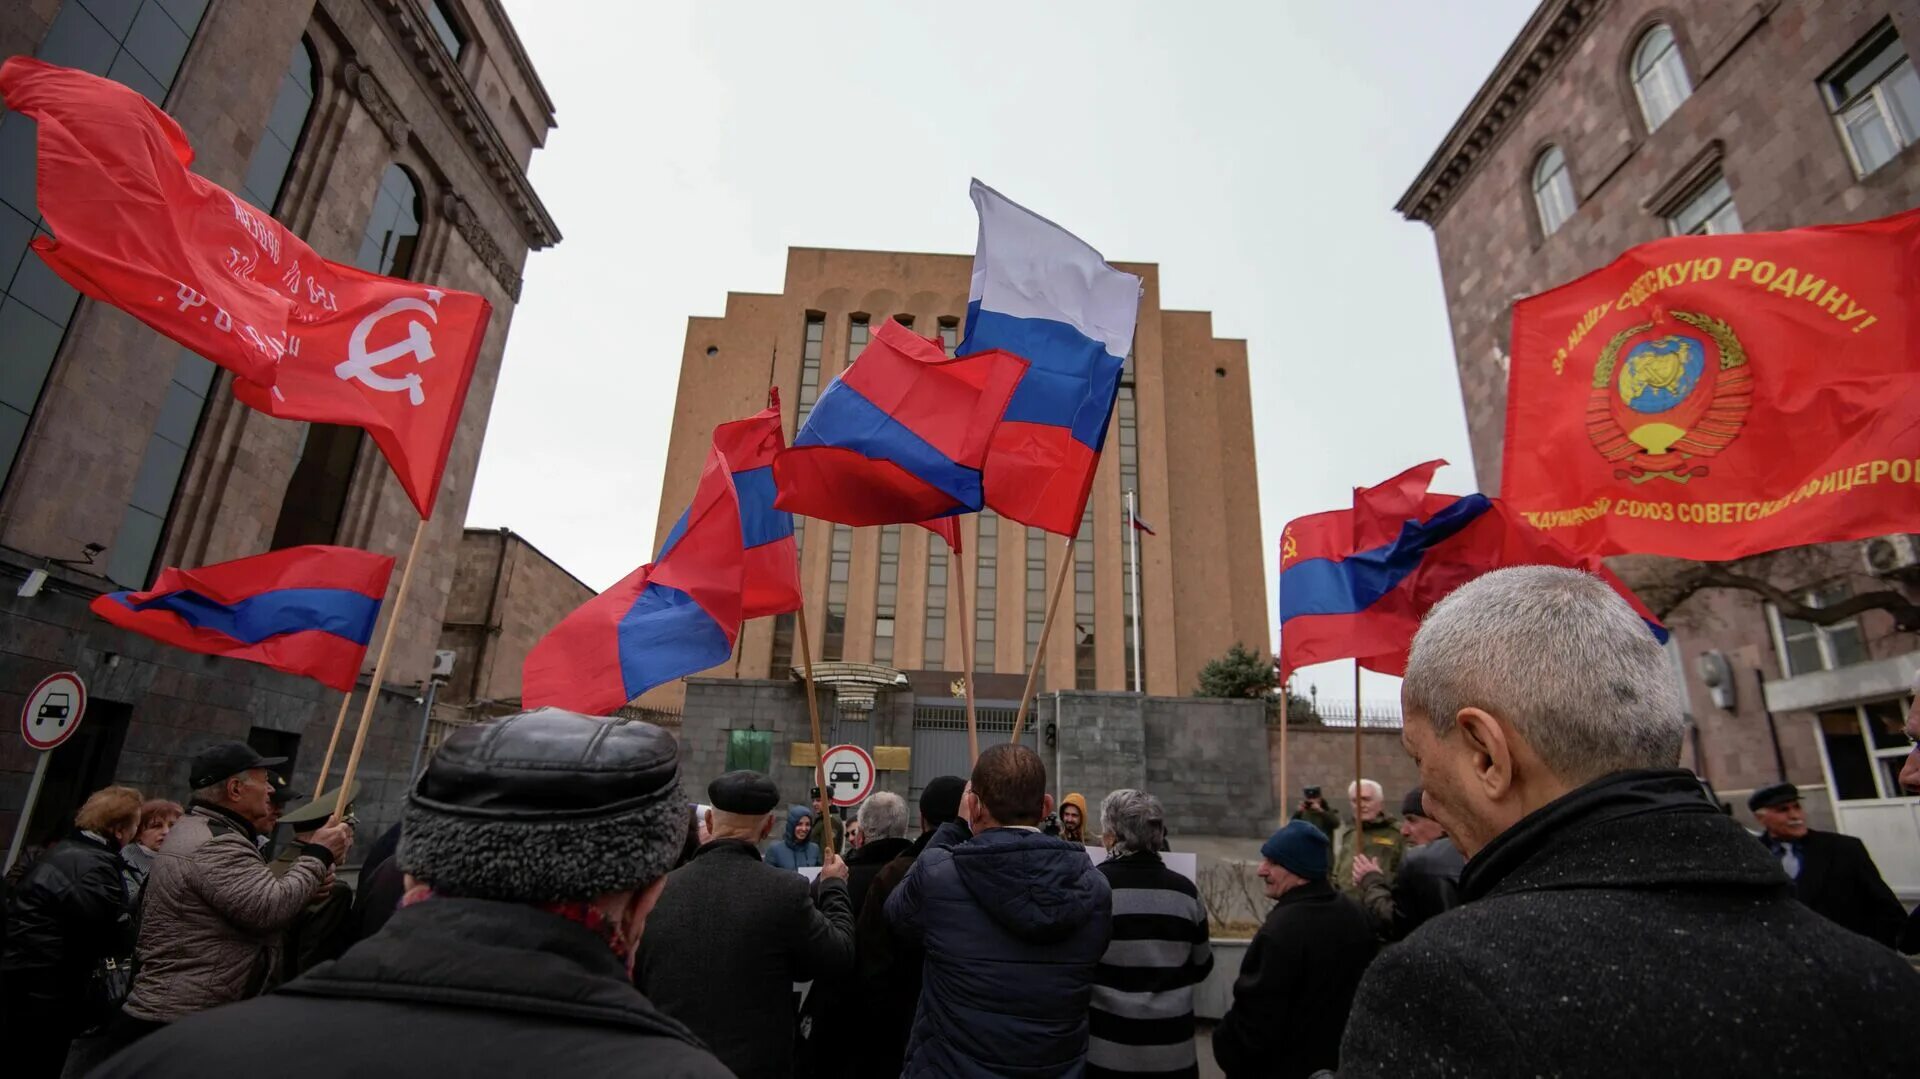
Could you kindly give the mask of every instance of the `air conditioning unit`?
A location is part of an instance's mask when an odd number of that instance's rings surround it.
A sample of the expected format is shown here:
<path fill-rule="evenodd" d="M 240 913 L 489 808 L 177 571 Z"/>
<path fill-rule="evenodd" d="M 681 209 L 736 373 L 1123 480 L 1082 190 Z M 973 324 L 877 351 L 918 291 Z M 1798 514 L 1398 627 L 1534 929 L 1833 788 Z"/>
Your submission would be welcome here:
<path fill-rule="evenodd" d="M 453 650 L 437 650 L 434 654 L 434 661 L 431 671 L 431 677 L 438 678 L 450 678 L 454 671 L 456 654 Z"/>
<path fill-rule="evenodd" d="M 1920 569 L 1920 537 L 1910 534 L 1894 534 L 1868 540 L 1862 546 L 1862 558 L 1867 573 L 1884 577 L 1911 574 Z"/>

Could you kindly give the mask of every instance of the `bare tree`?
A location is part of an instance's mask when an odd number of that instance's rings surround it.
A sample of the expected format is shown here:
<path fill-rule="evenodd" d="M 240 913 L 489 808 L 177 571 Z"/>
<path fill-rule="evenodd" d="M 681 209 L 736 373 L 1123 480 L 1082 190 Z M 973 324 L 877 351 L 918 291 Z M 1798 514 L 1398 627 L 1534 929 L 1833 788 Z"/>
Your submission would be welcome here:
<path fill-rule="evenodd" d="M 1843 622 L 1873 609 L 1888 612 L 1900 632 L 1920 631 L 1920 605 L 1899 589 L 1882 584 L 1870 590 L 1858 592 L 1827 606 L 1813 606 L 1773 582 L 1778 581 L 1811 582 L 1830 576 L 1844 555 L 1831 545 L 1794 548 L 1730 562 L 1700 562 L 1652 556 L 1632 555 L 1609 559 L 1609 563 L 1656 615 L 1664 621 L 1696 594 L 1712 589 L 1731 589 L 1750 593 L 1773 605 L 1782 617 L 1822 626 Z"/>

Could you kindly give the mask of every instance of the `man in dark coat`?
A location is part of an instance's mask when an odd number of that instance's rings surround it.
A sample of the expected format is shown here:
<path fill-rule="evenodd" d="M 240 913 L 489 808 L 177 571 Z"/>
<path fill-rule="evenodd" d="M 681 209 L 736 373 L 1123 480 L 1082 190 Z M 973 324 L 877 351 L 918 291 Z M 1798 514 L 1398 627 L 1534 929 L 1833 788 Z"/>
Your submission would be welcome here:
<path fill-rule="evenodd" d="M 709 785 L 708 840 L 685 865 L 669 874 L 662 897 L 650 916 L 636 974 L 637 984 L 662 1010 L 690 1027 L 740 1079 L 790 1079 L 795 1069 L 794 983 L 820 978 L 831 979 L 851 971 L 854 958 L 852 914 L 847 900 L 845 863 L 830 851 L 814 885 L 798 872 L 763 863 L 755 844 L 771 834 L 779 790 L 766 776 L 745 770 L 725 774 Z"/>
<path fill-rule="evenodd" d="M 985 750 L 977 760 L 959 811 L 972 830 L 952 821 L 942 826 L 886 903 L 886 915 L 896 933 L 925 947 L 924 980 L 903 1072 L 907 1078 L 1015 1074 L 1032 1079 L 1083 1074 L 1088 1047 L 1088 1012 L 1095 970 L 1106 949 L 1111 931 L 1110 888 L 1080 845 L 1042 834 L 1037 824 L 1052 809 L 1044 764 L 1032 748 L 1003 743 Z"/>
<path fill-rule="evenodd" d="M 1354 859 L 1352 873 L 1361 900 L 1382 940 L 1401 940 L 1426 921 L 1458 905 L 1458 883 L 1466 861 L 1438 823 L 1426 814 L 1423 804 L 1423 788 L 1416 786 L 1404 798 L 1399 829 L 1407 844 L 1407 852 L 1398 872 L 1389 878 L 1373 858 L 1363 855 Z"/>
<path fill-rule="evenodd" d="M 1676 766 L 1687 727 L 1668 656 L 1630 606 L 1601 579 L 1569 569 L 1525 565 L 1486 574 L 1457 589 L 1428 613 L 1414 641 L 1402 689 L 1403 741 L 1420 768 L 1427 807 L 1469 859 L 1461 881 L 1463 904 L 1385 951 L 1363 978 L 1341 1047 L 1340 1079 L 1440 1076 L 1813 1075 L 1888 1076 L 1912 1073 L 1912 1036 L 1904 1002 L 1920 999 L 1920 976 L 1891 951 L 1833 924 L 1795 900 L 1777 861 L 1706 799 L 1694 777 Z"/>
<path fill-rule="evenodd" d="M 280 982 L 289 981 L 325 961 L 336 959 L 357 939 L 353 914 L 355 903 L 354 891 L 345 881 L 333 880 L 317 895 L 287 928 L 282 949 L 282 963 L 275 976 Z M 282 814 L 280 823 L 291 826 L 292 840 L 268 865 L 275 874 L 284 874 L 295 865 L 302 849 L 342 802 L 340 791 L 331 791 L 306 806 Z M 345 793 L 345 819 L 351 819 L 359 785 L 357 778 Z"/>
<path fill-rule="evenodd" d="M 1329 839 L 1306 821 L 1290 821 L 1263 843 L 1258 873 L 1268 897 L 1277 901 L 1247 949 L 1233 991 L 1233 1003 L 1212 1036 L 1214 1058 L 1228 1077 L 1267 1077 L 1301 1079 L 1336 1065 L 1341 1034 L 1357 987 L 1378 946 L 1368 915 L 1355 899 L 1333 890 L 1328 881 Z"/>
<path fill-rule="evenodd" d="M 376 935 L 271 994 L 176 1021 L 117 1056 L 94 1076 L 194 1079 L 267 1069 L 280 1077 L 410 1078 L 429 1075 L 649 1076 L 719 1079 L 729 1073 L 682 1025 L 665 1016 L 632 986 L 629 973 L 646 919 L 682 843 L 685 826 L 675 738 L 657 727 L 543 709 L 456 730 L 441 744 L 407 798 L 399 863 L 410 879 L 405 904 Z"/>
<path fill-rule="evenodd" d="M 856 947 L 859 985 L 857 994 L 864 1023 L 862 1037 L 855 1042 L 856 1069 L 860 1079 L 899 1079 L 922 986 L 924 952 L 919 943 L 896 935 L 886 920 L 885 903 L 942 825 L 956 818 L 967 781 L 957 776 L 939 776 L 927 782 L 920 800 L 920 833 L 907 850 L 880 868 L 866 890 L 856 923 Z"/>
<path fill-rule="evenodd" d="M 858 817 L 862 844 L 847 854 L 849 900 L 857 919 L 870 885 L 886 865 L 909 851 L 915 842 L 905 836 L 909 822 L 905 800 L 896 794 L 878 791 L 861 804 Z"/>
<path fill-rule="evenodd" d="M 1793 883 L 1796 897 L 1809 907 L 1847 929 L 1893 948 L 1908 914 L 1880 874 L 1864 844 L 1857 837 L 1811 829 L 1807 824 L 1797 788 L 1788 782 L 1757 789 L 1749 798 L 1749 807 L 1764 830 L 1759 838 Z"/>

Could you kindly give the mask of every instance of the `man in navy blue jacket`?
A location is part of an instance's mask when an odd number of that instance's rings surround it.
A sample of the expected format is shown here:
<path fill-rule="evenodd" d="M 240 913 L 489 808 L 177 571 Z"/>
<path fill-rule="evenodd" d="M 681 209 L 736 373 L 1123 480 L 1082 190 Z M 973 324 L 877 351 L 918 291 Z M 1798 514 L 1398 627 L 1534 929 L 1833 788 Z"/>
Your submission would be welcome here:
<path fill-rule="evenodd" d="M 1042 758 L 1025 746 L 1000 744 L 981 753 L 959 807 L 962 821 L 943 824 L 886 904 L 886 914 L 896 933 L 925 946 L 923 985 L 903 1072 L 904 1077 L 1015 1074 L 1025 1077 L 1077 1077 L 1084 1073 L 1089 1034 L 1088 1013 L 1095 970 L 1107 947 L 1111 930 L 1111 889 L 1081 846 L 1042 834 L 1037 825 L 1052 809 Z"/>

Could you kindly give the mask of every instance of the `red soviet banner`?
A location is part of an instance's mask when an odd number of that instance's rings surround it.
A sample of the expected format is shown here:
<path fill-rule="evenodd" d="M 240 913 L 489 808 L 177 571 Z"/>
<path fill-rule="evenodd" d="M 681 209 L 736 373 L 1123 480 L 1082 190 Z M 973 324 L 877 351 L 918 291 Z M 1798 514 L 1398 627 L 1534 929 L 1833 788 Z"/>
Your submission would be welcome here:
<path fill-rule="evenodd" d="M 7 107 L 38 120 L 37 201 L 55 236 L 34 240 L 34 250 L 78 291 L 120 309 L 241 377 L 234 390 L 245 403 L 276 416 L 357 425 L 368 428 L 423 517 L 430 513 L 492 308 L 481 295 L 375 275 L 324 259 L 267 213 L 188 170 L 194 152 L 175 120 L 126 86 L 87 73 L 16 56 L 0 67 L 0 91 Z"/>
<path fill-rule="evenodd" d="M 1667 238 L 1633 248 L 1603 269 L 1515 305 L 1501 496 L 1531 524 L 1583 554 L 1645 553 L 1708 560 L 1730 559 L 1800 544 L 1847 540 L 1920 529 L 1920 359 L 1915 270 L 1920 268 L 1920 210 L 1876 221 L 1757 234 Z"/>

